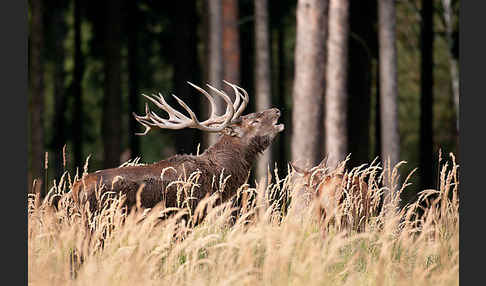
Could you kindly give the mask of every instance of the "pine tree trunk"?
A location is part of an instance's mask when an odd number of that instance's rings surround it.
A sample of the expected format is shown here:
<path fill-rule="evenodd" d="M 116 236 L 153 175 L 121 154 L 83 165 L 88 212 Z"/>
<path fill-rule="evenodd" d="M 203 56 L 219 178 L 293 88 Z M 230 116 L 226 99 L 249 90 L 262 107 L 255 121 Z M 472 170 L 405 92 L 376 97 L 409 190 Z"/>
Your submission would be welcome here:
<path fill-rule="evenodd" d="M 55 131 L 52 140 L 52 145 L 54 152 L 54 161 L 55 177 L 59 179 L 64 170 L 63 161 L 63 147 L 66 143 L 65 120 L 65 114 L 67 102 L 67 95 L 64 84 L 65 78 L 64 62 L 65 58 L 64 41 L 66 37 L 67 31 L 66 23 L 64 19 L 64 13 L 58 11 L 55 15 L 54 26 L 55 34 L 57 40 L 55 44 L 54 89 L 54 113 L 53 128 Z"/>
<path fill-rule="evenodd" d="M 323 151 L 323 118 L 323 113 L 325 85 L 326 47 L 327 25 L 327 15 L 328 1 L 312 0 L 299 0 L 297 6 L 296 44 L 295 49 L 295 71 L 293 93 L 292 128 L 292 135 L 291 146 L 292 160 L 301 167 L 315 165 L 322 159 Z"/>
<path fill-rule="evenodd" d="M 348 98 L 347 87 L 347 58 L 348 60 L 349 2 L 346 0 L 329 0 L 329 34 L 327 44 L 327 80 L 326 82 L 327 86 L 325 98 L 326 107 L 325 116 L 325 144 L 328 157 L 327 163 L 330 168 L 335 168 L 339 162 L 343 161 L 347 154 L 347 102 Z"/>
<path fill-rule="evenodd" d="M 223 27 L 222 31 L 223 35 L 222 38 L 223 70 L 223 77 L 222 79 L 235 84 L 240 85 L 241 81 L 240 72 L 240 51 L 238 15 L 239 14 L 238 1 L 234 0 L 222 0 L 222 23 Z M 230 86 L 223 84 L 222 88 L 232 100 L 236 99 L 234 91 Z"/>
<path fill-rule="evenodd" d="M 223 36 L 223 46 L 222 50 L 223 54 L 223 79 L 232 83 L 240 85 L 240 49 L 238 17 L 238 0 L 222 0 Z M 227 85 L 223 85 L 223 88 L 232 99 L 235 99 L 233 89 Z"/>
<path fill-rule="evenodd" d="M 122 131 L 121 120 L 121 27 L 121 2 L 116 0 L 112 0 L 107 3 L 105 33 L 104 41 L 105 76 L 103 106 L 102 131 L 104 153 L 103 168 L 109 168 L 117 167 L 120 163 L 121 145 L 121 129 Z"/>
<path fill-rule="evenodd" d="M 32 177 L 29 186 L 30 192 L 40 192 L 42 198 L 45 194 L 43 191 L 42 184 L 44 180 L 44 173 L 43 171 L 44 161 L 44 83 L 43 49 L 44 43 L 43 35 L 44 31 L 43 24 L 43 1 L 30 1 L 31 14 L 30 33 L 30 69 L 29 73 L 30 77 L 30 137 L 31 164 L 30 166 Z M 36 188 L 32 190 L 32 184 L 33 180 L 37 180 Z"/>
<path fill-rule="evenodd" d="M 376 21 L 377 6 L 376 1 L 350 1 L 350 12 L 349 19 L 350 21 L 349 34 L 348 86 L 348 154 L 352 154 L 347 165 L 351 168 L 356 167 L 365 163 L 369 163 L 371 152 L 370 138 L 372 82 L 373 69 L 372 65 L 373 55 L 372 51 L 376 50 L 377 44 L 373 43 L 374 28 Z"/>
<path fill-rule="evenodd" d="M 280 7 L 278 11 L 278 24 L 275 29 L 276 31 L 276 39 L 277 53 L 274 67 L 275 66 L 277 74 L 276 78 L 277 82 L 275 85 L 276 91 L 274 94 L 275 106 L 278 106 L 282 113 L 280 120 L 285 126 L 290 126 L 289 119 L 291 115 L 286 107 L 286 98 L 287 90 L 286 92 L 287 72 L 286 66 L 285 37 L 285 29 L 281 26 L 284 24 L 282 19 L 284 16 L 284 7 Z M 287 171 L 288 153 L 288 146 L 290 146 L 290 136 L 279 136 L 274 144 L 274 152 L 273 152 L 275 160 L 278 160 L 278 166 L 279 176 L 285 176 Z"/>
<path fill-rule="evenodd" d="M 270 39 L 269 28 L 268 5 L 267 0 L 255 0 L 254 4 L 255 6 L 255 87 L 256 111 L 261 111 L 271 107 L 271 82 L 270 59 Z M 257 180 L 264 180 L 263 183 L 267 183 L 267 172 L 271 163 L 272 148 L 268 147 L 264 152 L 257 162 L 256 176 Z"/>
<path fill-rule="evenodd" d="M 454 53 L 454 49 L 456 44 L 453 37 L 454 30 L 453 23 L 453 12 L 451 0 L 442 0 L 443 16 L 444 22 L 446 29 L 446 36 L 449 47 L 448 51 L 449 53 L 449 61 L 451 81 L 452 92 L 456 115 L 456 140 L 457 144 L 456 151 L 456 157 L 459 150 L 459 96 L 460 92 L 459 87 L 459 70 L 458 59 Z"/>
<path fill-rule="evenodd" d="M 380 54 L 379 58 L 380 74 L 380 97 L 381 119 L 381 141 L 383 165 L 388 169 L 389 165 L 392 169 L 399 161 L 400 145 L 398 123 L 398 108 L 397 71 L 397 60 L 395 30 L 396 26 L 395 19 L 395 7 L 394 0 L 379 0 L 378 10 L 379 24 L 379 48 Z M 389 184 L 391 178 L 386 175 L 384 179 L 385 185 L 390 187 L 389 191 L 386 195 L 387 199 L 392 198 L 388 195 L 396 191 Z"/>
<path fill-rule="evenodd" d="M 174 93 L 181 99 L 188 104 L 197 115 L 201 113 L 199 109 L 200 102 L 208 106 L 208 101 L 194 92 L 195 90 L 186 83 L 188 81 L 199 85 L 199 77 L 198 79 L 199 69 L 197 59 L 197 34 L 196 27 L 197 23 L 196 10 L 196 0 L 178 1 L 174 2 L 175 8 L 172 29 L 175 36 L 173 50 L 173 57 L 174 75 L 173 79 L 174 85 Z M 176 148 L 177 153 L 196 153 L 196 144 L 200 142 L 201 138 L 201 132 L 195 129 L 178 130 L 177 136 L 175 136 Z"/>
<path fill-rule="evenodd" d="M 434 37 L 433 32 L 433 2 L 429 0 L 422 0 L 421 18 L 422 22 L 421 29 L 421 94 L 420 133 L 420 153 L 421 189 L 425 189 L 434 188 L 434 161 L 433 138 L 433 41 Z"/>
<path fill-rule="evenodd" d="M 375 73 L 376 79 L 375 110 L 375 120 L 374 124 L 375 128 L 375 132 L 374 136 L 375 142 L 375 157 L 382 158 L 381 137 L 381 117 L 380 96 L 380 74 L 379 65 L 376 65 L 376 71 Z"/>
<path fill-rule="evenodd" d="M 82 91 L 82 83 L 84 68 L 83 58 L 81 48 L 81 10 L 82 0 L 74 0 L 74 32 L 75 30 L 74 46 L 75 50 L 74 55 L 74 66 L 73 89 L 74 101 L 73 130 L 73 143 L 74 163 L 74 167 L 82 168 L 84 164 L 82 145 L 83 141 L 83 114 Z"/>
<path fill-rule="evenodd" d="M 209 73 L 208 80 L 210 85 L 220 90 L 222 89 L 223 71 L 224 73 L 223 60 L 223 47 L 222 43 L 223 31 L 222 8 L 222 0 L 208 0 L 209 34 L 208 38 L 209 42 L 208 73 Z M 217 102 L 218 107 L 217 114 L 220 115 L 224 114 L 225 110 L 225 103 L 221 98 L 213 93 L 211 93 Z M 217 140 L 217 135 L 212 133 L 205 133 L 205 142 L 207 142 L 206 147 L 214 144 Z M 207 110 L 205 113 L 210 114 Z M 206 108 L 209 108 L 206 103 Z"/>
<path fill-rule="evenodd" d="M 139 50 L 140 48 L 138 44 L 140 40 L 139 32 L 140 12 L 136 1 L 128 1 L 128 10 L 130 25 L 128 25 L 128 66 L 129 88 L 129 107 L 130 111 L 129 120 L 129 139 L 130 157 L 133 158 L 141 156 L 140 151 L 140 137 L 134 134 L 139 132 L 139 126 L 131 114 L 135 113 L 139 115 L 139 98 L 140 94 L 139 87 L 139 67 L 140 55 Z"/>

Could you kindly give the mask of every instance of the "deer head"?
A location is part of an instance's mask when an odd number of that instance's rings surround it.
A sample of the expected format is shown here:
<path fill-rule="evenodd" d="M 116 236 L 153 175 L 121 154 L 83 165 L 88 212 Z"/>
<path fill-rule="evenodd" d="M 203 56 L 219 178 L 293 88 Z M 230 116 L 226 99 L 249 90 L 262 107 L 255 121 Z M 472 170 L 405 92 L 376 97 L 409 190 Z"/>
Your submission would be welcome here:
<path fill-rule="evenodd" d="M 145 106 L 146 112 L 146 116 L 140 116 L 134 113 L 135 119 L 145 127 L 145 131 L 136 135 L 145 135 L 154 127 L 169 129 L 195 128 L 207 132 L 215 132 L 238 139 L 240 144 L 252 147 L 257 153 L 262 152 L 269 146 L 276 135 L 284 129 L 284 124 L 276 124 L 281 112 L 276 108 L 274 108 L 241 116 L 248 103 L 249 99 L 247 92 L 243 89 L 234 84 L 224 81 L 228 85 L 235 91 L 235 99 L 234 103 L 224 91 L 219 90 L 208 84 L 207 86 L 218 96 L 220 96 L 227 104 L 225 115 L 216 115 L 217 106 L 214 97 L 203 89 L 189 82 L 189 84 L 204 95 L 209 101 L 211 105 L 211 110 L 209 118 L 203 121 L 198 120 L 194 112 L 188 107 L 186 103 L 174 95 L 172 95 L 183 109 L 188 113 L 188 116 L 178 111 L 169 105 L 161 94 L 149 96 L 144 94 L 142 95 L 168 114 L 170 118 L 162 118 L 154 112 L 150 110 L 147 104 Z"/>
<path fill-rule="evenodd" d="M 270 144 L 277 134 L 284 129 L 284 124 L 276 124 L 280 115 L 280 110 L 273 108 L 260 112 L 252 113 L 241 117 L 237 120 L 233 121 L 231 125 L 229 125 L 222 130 L 223 134 L 240 139 L 242 144 L 254 147 L 259 152 L 264 151 Z"/>

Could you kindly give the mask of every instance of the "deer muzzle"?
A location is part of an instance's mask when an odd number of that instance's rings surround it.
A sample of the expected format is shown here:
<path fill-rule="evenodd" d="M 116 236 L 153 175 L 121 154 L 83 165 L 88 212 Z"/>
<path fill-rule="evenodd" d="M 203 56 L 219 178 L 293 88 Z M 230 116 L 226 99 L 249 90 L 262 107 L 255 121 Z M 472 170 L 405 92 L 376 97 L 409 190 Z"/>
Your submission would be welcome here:
<path fill-rule="evenodd" d="M 276 108 L 272 108 L 272 109 L 268 110 L 273 113 L 273 120 L 272 122 L 275 128 L 278 132 L 280 132 L 284 130 L 284 124 L 277 124 L 278 122 L 278 120 L 281 114 L 280 110 Z"/>

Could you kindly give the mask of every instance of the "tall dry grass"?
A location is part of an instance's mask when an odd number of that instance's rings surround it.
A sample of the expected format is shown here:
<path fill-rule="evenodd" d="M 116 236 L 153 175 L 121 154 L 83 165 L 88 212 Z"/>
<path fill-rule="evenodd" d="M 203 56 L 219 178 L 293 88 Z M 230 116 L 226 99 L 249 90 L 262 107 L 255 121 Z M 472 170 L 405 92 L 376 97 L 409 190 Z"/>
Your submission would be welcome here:
<path fill-rule="evenodd" d="M 365 219 L 365 231 L 357 233 L 349 223 L 347 228 L 328 220 L 323 237 L 321 224 L 310 210 L 299 216 L 294 216 L 288 208 L 295 186 L 291 170 L 286 178 L 272 177 L 266 191 L 261 185 L 254 188 L 242 186 L 237 194 L 241 209 L 236 212 L 231 201 L 217 206 L 217 198 L 209 197 L 204 202 L 206 218 L 194 227 L 190 227 L 202 210 L 201 205 L 193 215 L 182 206 L 172 217 L 160 220 L 169 210 L 158 208 L 147 210 L 135 208 L 127 215 L 122 206 L 123 198 L 113 196 L 103 208 L 95 213 L 80 209 L 64 194 L 69 192 L 71 177 L 67 173 L 51 189 L 47 200 L 42 201 L 34 196 L 29 196 L 28 211 L 28 285 L 342 285 L 459 285 L 459 230 L 458 167 L 452 154 L 451 161 L 442 166 L 438 190 L 424 190 L 416 202 L 403 208 L 392 207 L 383 213 L 376 197 L 390 185 L 382 183 L 384 171 L 392 174 L 392 183 L 398 184 L 398 165 L 391 170 L 382 170 L 376 163 L 350 170 L 350 175 L 367 176 L 372 212 Z M 344 217 L 352 222 L 355 217 L 350 211 L 352 205 L 359 206 L 361 198 L 347 197 L 343 207 L 334 215 Z M 407 179 L 402 186 L 391 185 L 403 193 L 407 191 Z M 60 197 L 58 211 L 50 205 L 50 201 Z M 393 207 L 398 205 L 398 194 L 392 197 Z M 191 188 L 192 181 L 180 184 L 182 188 Z"/>

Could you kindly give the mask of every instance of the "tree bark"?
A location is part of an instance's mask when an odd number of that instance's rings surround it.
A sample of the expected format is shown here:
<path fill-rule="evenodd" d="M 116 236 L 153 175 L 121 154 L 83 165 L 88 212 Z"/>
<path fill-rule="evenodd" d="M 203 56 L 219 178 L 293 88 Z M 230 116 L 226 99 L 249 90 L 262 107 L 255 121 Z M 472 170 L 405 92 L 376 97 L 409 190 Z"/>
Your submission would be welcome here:
<path fill-rule="evenodd" d="M 208 78 L 209 84 L 218 89 L 221 90 L 223 86 L 222 84 L 224 68 L 223 65 L 223 47 L 222 43 L 223 39 L 223 30 L 222 7 L 222 0 L 207 0 L 209 21 L 208 22 L 209 28 L 208 39 L 209 43 L 208 68 Z M 220 97 L 215 95 L 212 91 L 211 93 L 214 97 L 218 107 L 217 114 L 220 115 L 224 113 L 225 109 L 224 101 Z M 213 145 L 217 140 L 217 135 L 212 133 L 205 133 L 204 142 L 207 142 L 206 147 Z M 209 105 L 205 103 L 206 114 L 209 114 Z"/>
<path fill-rule="evenodd" d="M 421 189 L 425 189 L 434 188 L 434 161 L 433 138 L 433 50 L 433 42 L 434 38 L 433 31 L 433 2 L 429 0 L 422 0 L 421 19 L 421 101 L 420 110 L 421 108 L 420 119 L 420 153 L 421 185 Z"/>
<path fill-rule="evenodd" d="M 277 88 L 277 97 L 276 95 L 277 102 L 277 106 L 279 106 L 282 112 L 281 121 L 285 126 L 289 126 L 288 122 L 289 122 L 290 115 L 286 108 L 286 88 L 287 76 L 285 44 L 285 31 L 281 26 L 277 30 L 277 40 L 278 52 L 277 56 L 278 68 L 278 76 L 276 88 Z M 287 171 L 288 154 L 287 147 L 291 144 L 289 136 L 282 136 L 277 139 L 278 143 L 278 147 L 277 152 L 273 152 L 278 154 L 278 165 L 279 173 L 282 177 Z M 280 11 L 279 17 L 283 17 L 282 7 Z M 282 25 L 284 21 L 279 21 L 280 25 Z"/>
<path fill-rule="evenodd" d="M 134 134 L 138 132 L 139 126 L 131 114 L 135 113 L 139 115 L 139 98 L 140 94 L 139 89 L 139 65 L 140 55 L 139 50 L 140 48 L 138 44 L 140 40 L 139 32 L 140 12 L 136 1 L 128 1 L 128 12 L 130 24 L 128 27 L 128 66 L 129 88 L 129 107 L 130 111 L 129 120 L 129 142 L 131 159 L 140 156 L 140 137 Z"/>
<path fill-rule="evenodd" d="M 377 43 L 374 43 L 376 33 L 373 28 L 376 23 L 377 5 L 376 0 L 372 1 L 350 1 L 350 12 L 349 19 L 350 21 L 349 34 L 348 86 L 348 153 L 352 155 L 347 165 L 351 168 L 356 167 L 364 163 L 369 163 L 371 152 L 370 138 L 371 113 L 372 79 L 373 71 L 372 62 L 374 54 L 371 52 L 376 50 Z"/>
<path fill-rule="evenodd" d="M 54 31 L 57 40 L 54 46 L 55 51 L 54 68 L 54 113 L 53 128 L 55 131 L 52 138 L 52 147 L 54 151 L 54 160 L 55 177 L 59 179 L 65 169 L 63 163 L 63 147 L 66 143 L 65 120 L 65 114 L 67 103 L 67 95 L 64 84 L 65 78 L 64 62 L 65 58 L 64 41 L 66 37 L 67 30 L 66 23 L 64 19 L 64 10 L 55 12 L 54 26 L 55 24 Z"/>
<path fill-rule="evenodd" d="M 197 24 L 196 7 L 196 0 L 178 1 L 174 2 L 175 8 L 172 28 L 174 36 L 173 57 L 174 75 L 173 79 L 175 94 L 190 106 L 197 115 L 201 113 L 199 109 L 200 102 L 206 105 L 209 104 L 207 100 L 194 92 L 194 89 L 187 84 L 188 81 L 199 85 L 199 68 L 197 60 L 197 33 L 196 28 Z M 177 136 L 175 136 L 176 148 L 177 153 L 195 153 L 196 147 L 194 143 L 201 141 L 201 132 L 195 129 L 179 130 Z"/>
<path fill-rule="evenodd" d="M 377 157 L 382 158 L 381 137 L 381 115 L 380 94 L 380 72 L 379 65 L 377 65 L 376 68 L 376 94 L 375 101 L 376 99 L 375 106 L 375 120 L 374 124 L 375 128 L 375 158 Z"/>
<path fill-rule="evenodd" d="M 299 0 L 297 6 L 296 44 L 295 49 L 295 71 L 293 90 L 292 135 L 291 145 L 292 161 L 300 167 L 315 165 L 322 159 L 323 151 L 323 99 L 325 88 L 326 45 L 327 27 L 327 15 L 328 1 L 312 0 Z"/>
<path fill-rule="evenodd" d="M 256 111 L 261 111 L 271 107 L 271 81 L 270 58 L 270 39 L 269 28 L 268 5 L 267 0 L 254 0 L 255 10 L 255 83 Z M 271 161 L 272 148 L 268 147 L 257 161 L 256 176 L 257 180 L 264 180 L 263 183 L 267 184 L 267 173 Z"/>
<path fill-rule="evenodd" d="M 395 32 L 396 25 L 395 20 L 395 7 L 394 0 L 379 0 L 378 10 L 379 24 L 379 48 L 380 54 L 379 58 L 380 74 L 380 97 L 381 119 L 381 141 L 383 165 L 393 167 L 399 162 L 400 146 L 398 123 L 398 114 L 397 65 L 397 60 Z M 385 176 L 384 181 L 389 187 L 390 177 Z M 386 196 L 388 200 L 390 193 L 397 191 L 390 188 Z"/>
<path fill-rule="evenodd" d="M 83 143 L 83 114 L 82 91 L 82 83 L 84 68 L 83 58 L 81 48 L 81 6 L 82 4 L 81 0 L 74 0 L 74 30 L 75 34 L 74 41 L 74 66 L 73 87 L 74 103 L 73 128 L 73 142 L 74 166 L 77 167 L 82 168 L 84 164 L 83 151 L 82 147 Z"/>
<path fill-rule="evenodd" d="M 40 192 L 42 198 L 45 194 L 41 187 L 43 181 L 44 151 L 44 83 L 43 48 L 44 44 L 43 39 L 44 32 L 43 21 L 43 1 L 30 1 L 31 14 L 30 33 L 30 69 L 29 73 L 30 77 L 30 139 L 31 163 L 30 167 L 32 176 L 32 181 L 29 182 L 29 186 L 30 192 Z M 32 183 L 34 179 L 38 181 L 35 189 L 32 189 Z"/>
<path fill-rule="evenodd" d="M 380 63 L 379 65 L 380 60 L 379 41 L 379 27 L 377 27 L 373 34 L 372 42 L 375 46 L 375 51 L 374 55 L 376 59 L 376 64 L 374 67 L 375 82 L 374 80 L 375 88 L 375 119 L 374 126 L 375 130 L 374 135 L 374 159 L 378 157 L 378 158 L 382 158 L 381 137 L 381 116 L 380 93 L 381 95 L 380 88 Z M 377 25 L 379 24 L 378 19 L 376 19 Z M 377 5 L 374 6 L 377 7 Z"/>
<path fill-rule="evenodd" d="M 223 34 L 222 39 L 223 77 L 222 79 L 235 84 L 240 85 L 240 51 L 238 15 L 239 14 L 238 1 L 234 0 L 222 0 L 222 26 L 223 24 L 222 32 Z M 234 90 L 229 86 L 225 84 L 222 84 L 222 88 L 232 100 L 235 100 Z M 224 111 L 226 107 L 224 104 Z"/>
<path fill-rule="evenodd" d="M 240 85 L 240 48 L 238 18 L 238 0 L 222 0 L 223 35 L 223 46 L 222 50 L 223 56 L 223 79 L 232 83 Z M 234 99 L 234 92 L 232 88 L 226 85 L 223 85 L 224 89 L 231 98 Z"/>
<path fill-rule="evenodd" d="M 66 120 L 65 116 L 66 106 L 67 104 L 65 96 L 66 96 L 64 87 L 58 82 L 65 77 L 64 72 L 57 70 L 59 68 L 56 67 L 55 75 L 56 79 L 54 90 L 55 101 L 54 105 L 55 111 L 53 123 L 53 129 L 56 130 L 53 138 L 54 160 L 53 158 L 55 173 L 55 177 L 59 178 L 66 169 L 67 166 L 65 165 L 63 153 L 63 148 L 66 143 L 65 120 Z M 64 59 L 62 56 L 60 59 Z"/>
<path fill-rule="evenodd" d="M 349 2 L 346 0 L 329 0 L 329 34 L 327 44 L 327 78 L 326 82 L 327 86 L 325 98 L 326 107 L 325 114 L 325 144 L 328 157 L 327 163 L 330 168 L 336 168 L 338 163 L 344 160 L 347 154 L 347 102 L 348 98 L 347 87 L 347 58 L 348 60 Z"/>
<path fill-rule="evenodd" d="M 102 133 L 104 153 L 103 168 L 109 168 L 117 167 L 120 163 L 121 145 L 121 87 L 121 28 L 121 2 L 116 0 L 112 0 L 107 3 L 105 32 L 104 39 L 104 62 L 105 74 L 102 123 Z"/>
<path fill-rule="evenodd" d="M 455 106 L 456 116 L 456 135 L 458 138 L 459 130 L 459 96 L 460 92 L 459 87 L 459 72 L 458 59 L 455 55 L 454 51 L 456 44 L 453 36 L 454 32 L 453 9 L 453 4 L 451 0 L 442 0 L 443 16 L 444 22 L 446 29 L 446 37 L 449 47 L 448 51 L 449 55 L 450 74 L 451 78 L 451 84 L 453 95 L 453 101 Z M 459 150 L 459 147 L 457 146 L 456 150 Z"/>

